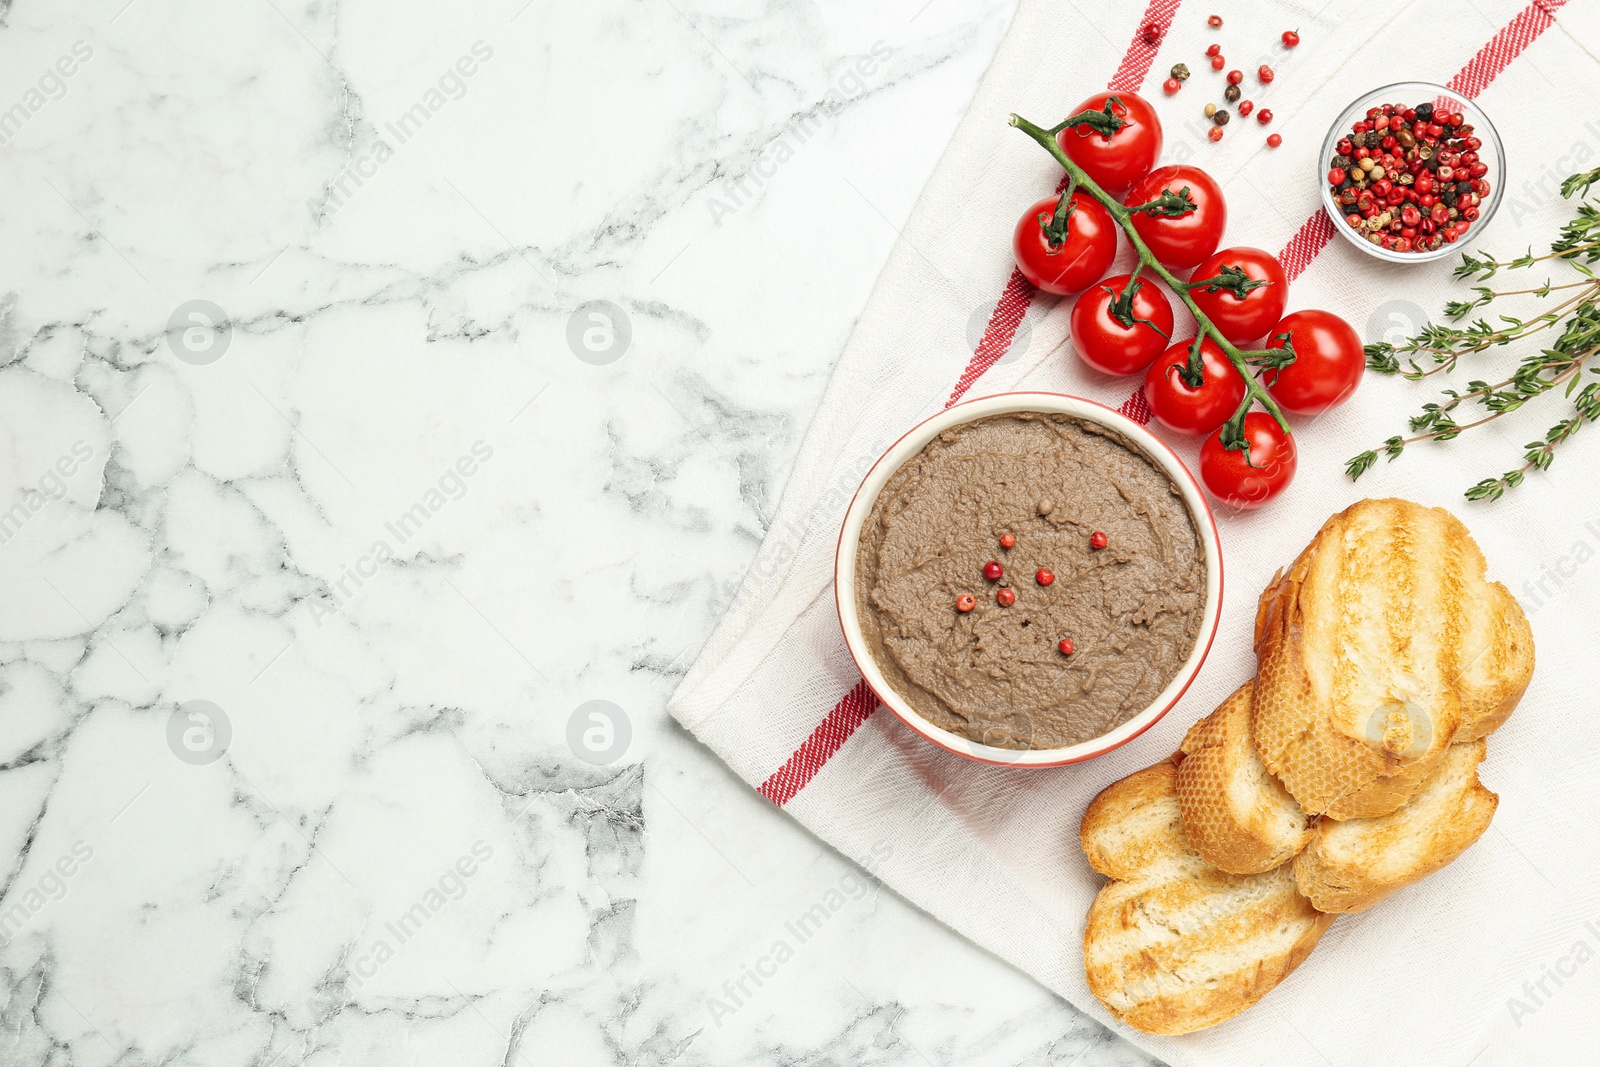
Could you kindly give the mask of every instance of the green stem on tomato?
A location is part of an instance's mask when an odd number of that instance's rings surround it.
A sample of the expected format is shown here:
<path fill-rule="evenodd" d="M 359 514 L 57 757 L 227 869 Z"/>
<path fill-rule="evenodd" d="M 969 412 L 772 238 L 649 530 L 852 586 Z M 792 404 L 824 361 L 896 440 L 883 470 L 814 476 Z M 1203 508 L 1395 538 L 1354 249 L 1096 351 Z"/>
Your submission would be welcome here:
<path fill-rule="evenodd" d="M 1057 206 L 1047 222 L 1042 212 L 1039 217 L 1044 236 L 1051 248 L 1056 248 L 1067 240 L 1070 230 L 1070 219 L 1074 210 L 1073 197 L 1076 183 L 1069 181 L 1068 186 L 1058 199 Z"/>
<path fill-rule="evenodd" d="M 1084 112 L 1067 119 L 1053 129 L 1044 129 L 1015 114 L 1010 117 L 1010 124 L 1028 135 L 1048 151 L 1067 172 L 1071 183 L 1097 200 L 1115 219 L 1137 254 L 1140 265 L 1160 277 L 1185 305 L 1195 320 L 1198 336 L 1209 336 L 1222 350 L 1246 383 L 1246 394 L 1239 409 L 1222 430 L 1222 443 L 1243 442 L 1243 418 L 1254 402 L 1259 402 L 1273 417 L 1284 433 L 1293 432 L 1277 404 L 1257 379 L 1246 357 L 1265 353 L 1244 353 L 1227 339 L 1195 302 L 1189 292 L 1189 284 L 1179 279 L 1160 263 L 1131 224 L 1136 212 L 1165 202 L 1161 199 L 1134 209 L 1127 208 L 1107 193 L 1060 148 L 1055 135 L 1064 129 L 1090 121 L 1084 116 L 1099 113 Z M 1238 444 L 1245 452 L 1248 461 L 1248 447 Z"/>
<path fill-rule="evenodd" d="M 1176 193 L 1166 190 L 1155 200 L 1143 204 L 1125 207 L 1130 216 L 1141 214 L 1159 215 L 1169 218 L 1179 218 L 1197 208 L 1186 185 L 1180 192 Z"/>
<path fill-rule="evenodd" d="M 1117 292 L 1109 285 L 1102 284 L 1101 289 L 1113 298 L 1106 305 L 1105 312 L 1126 329 L 1131 329 L 1137 324 L 1146 325 L 1170 344 L 1171 336 L 1150 320 L 1138 318 L 1134 313 L 1133 301 L 1144 282 L 1137 277 L 1144 264 L 1137 264 L 1121 292 Z"/>
<path fill-rule="evenodd" d="M 1129 120 L 1115 113 L 1113 105 L 1120 105 L 1120 99 L 1112 95 L 1105 101 L 1102 109 L 1085 111 L 1077 114 L 1051 132 L 1055 133 L 1070 126 L 1087 126 L 1107 140 L 1125 126 L 1131 124 Z"/>
<path fill-rule="evenodd" d="M 1220 267 L 1221 273 L 1212 277 L 1192 280 L 1186 284 L 1189 290 L 1203 289 L 1211 293 L 1222 291 L 1231 292 L 1236 298 L 1243 300 L 1247 294 L 1257 288 L 1266 286 L 1270 283 L 1263 279 L 1252 279 L 1238 266 L 1224 264 Z"/>
<path fill-rule="evenodd" d="M 1204 382 L 1202 349 L 1205 334 L 1197 332 L 1190 347 L 1187 364 L 1173 364 L 1179 369 L 1180 378 L 1188 388 L 1197 390 L 1203 386 Z"/>

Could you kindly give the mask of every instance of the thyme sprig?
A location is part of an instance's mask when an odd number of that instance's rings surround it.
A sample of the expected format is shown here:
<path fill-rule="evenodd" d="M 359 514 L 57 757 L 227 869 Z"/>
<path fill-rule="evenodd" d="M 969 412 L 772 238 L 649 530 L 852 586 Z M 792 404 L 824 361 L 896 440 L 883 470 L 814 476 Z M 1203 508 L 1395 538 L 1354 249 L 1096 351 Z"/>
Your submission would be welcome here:
<path fill-rule="evenodd" d="M 1462 389 L 1442 389 L 1442 400 L 1428 403 L 1409 419 L 1410 435 L 1397 435 L 1347 461 L 1347 474 L 1355 480 L 1374 466 L 1380 455 L 1393 462 L 1414 442 L 1452 440 L 1463 432 L 1505 417 L 1537 397 L 1559 389 L 1572 401 L 1572 413 L 1551 426 L 1541 438 L 1525 445 L 1522 464 L 1497 477 L 1485 478 L 1465 491 L 1469 500 L 1494 500 L 1521 483 L 1529 471 L 1549 469 L 1558 446 L 1570 439 L 1584 423 L 1600 420 L 1600 381 L 1587 381 L 1585 372 L 1600 375 L 1600 279 L 1587 265 L 1600 259 L 1600 201 L 1582 201 L 1546 254 L 1534 255 L 1531 248 L 1521 256 L 1502 260 L 1483 252 L 1464 255 L 1456 277 L 1483 282 L 1503 271 L 1523 270 L 1541 263 L 1562 262 L 1579 277 L 1571 281 L 1502 289 L 1486 285 L 1473 286 L 1473 298 L 1448 301 L 1443 311 L 1449 323 L 1429 324 L 1401 344 L 1379 343 L 1366 345 L 1367 365 L 1372 371 L 1417 380 L 1454 370 L 1463 359 L 1549 331 L 1557 335 L 1548 347 L 1522 355 L 1512 371 L 1499 381 L 1473 379 Z M 1557 293 L 1555 304 L 1528 318 L 1504 313 L 1463 323 L 1472 312 L 1506 298 L 1548 299 Z M 1584 195 L 1600 178 L 1600 168 L 1569 177 L 1562 185 L 1562 196 Z M 1475 416 L 1461 421 L 1462 404 Z"/>

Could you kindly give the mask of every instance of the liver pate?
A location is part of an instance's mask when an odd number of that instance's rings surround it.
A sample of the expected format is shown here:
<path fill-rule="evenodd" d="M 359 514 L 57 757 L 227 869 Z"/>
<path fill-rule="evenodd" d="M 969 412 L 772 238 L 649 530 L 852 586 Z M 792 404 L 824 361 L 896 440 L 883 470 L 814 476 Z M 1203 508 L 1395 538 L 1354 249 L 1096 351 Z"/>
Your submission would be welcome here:
<path fill-rule="evenodd" d="M 1163 468 L 1113 430 L 1066 414 L 1012 413 L 979 419 L 947 429 L 892 475 L 877 498 L 858 545 L 856 591 L 862 629 L 875 661 L 894 690 L 930 723 L 977 742 L 1011 749 L 1054 749 L 1104 735 L 1148 706 L 1176 675 L 1195 646 L 1205 604 L 1206 566 L 1194 518 Z M 986 581 L 981 570 L 988 560 L 998 560 L 1006 571 L 999 583 Z M 963 592 L 976 596 L 977 608 L 963 615 L 954 606 Z M 1000 586 L 1015 591 L 1015 605 L 1002 608 L 995 600 Z M 1033 577 L 1040 567 L 1054 571 L 1056 582 L 1044 588 Z M 1089 537 L 1097 530 L 1108 534 L 1108 548 L 1092 550 Z M 1060 639 L 1069 637 L 1077 649 L 1068 657 L 1057 650 Z M 1015 547 L 1002 549 L 999 536 L 1014 533 Z"/>

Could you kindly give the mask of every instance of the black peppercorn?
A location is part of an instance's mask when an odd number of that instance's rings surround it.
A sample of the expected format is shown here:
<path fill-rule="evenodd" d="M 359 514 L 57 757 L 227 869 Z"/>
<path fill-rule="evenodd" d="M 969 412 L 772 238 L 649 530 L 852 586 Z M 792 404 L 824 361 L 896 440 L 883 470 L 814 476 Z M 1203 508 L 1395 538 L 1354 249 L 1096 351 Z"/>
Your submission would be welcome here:
<path fill-rule="evenodd" d="M 1223 126 L 1227 124 L 1230 118 L 1230 114 L 1228 110 L 1224 109 L 1218 109 L 1212 117 L 1213 123 L 1217 126 Z"/>
<path fill-rule="evenodd" d="M 1230 103 L 1238 101 L 1241 95 L 1240 87 L 1236 84 L 1229 84 L 1226 88 L 1224 92 L 1225 99 Z"/>
<path fill-rule="evenodd" d="M 1431 121 L 1434 106 L 1430 103 L 1424 103 L 1418 105 L 1415 109 L 1417 119 L 1421 121 Z"/>

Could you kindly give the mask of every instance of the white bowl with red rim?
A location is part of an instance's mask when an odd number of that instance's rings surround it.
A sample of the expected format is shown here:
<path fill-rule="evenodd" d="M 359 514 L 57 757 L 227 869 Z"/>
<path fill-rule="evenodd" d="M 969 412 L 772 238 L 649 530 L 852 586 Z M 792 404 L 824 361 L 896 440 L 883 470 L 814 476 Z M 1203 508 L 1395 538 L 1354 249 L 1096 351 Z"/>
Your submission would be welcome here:
<path fill-rule="evenodd" d="M 950 407 L 918 424 L 892 445 L 867 473 L 845 515 L 836 552 L 835 573 L 836 605 L 846 644 L 860 672 L 881 703 L 915 732 L 942 749 L 975 761 L 1004 766 L 1051 767 L 1080 762 L 1114 750 L 1148 730 L 1173 707 L 1196 677 L 1214 638 L 1222 604 L 1223 568 L 1216 521 L 1196 480 L 1170 448 L 1142 426 L 1108 407 L 1074 396 L 1053 393 L 1023 392 L 989 396 Z M 1064 748 L 1019 750 L 986 745 L 936 726 L 918 714 L 884 677 L 872 654 L 858 617 L 855 579 L 858 548 L 862 530 L 884 485 L 902 466 L 942 432 L 963 423 L 991 416 L 1018 412 L 1061 413 L 1114 429 L 1167 473 L 1194 519 L 1206 568 L 1205 599 L 1197 641 L 1179 671 L 1149 705 L 1107 734 Z"/>

